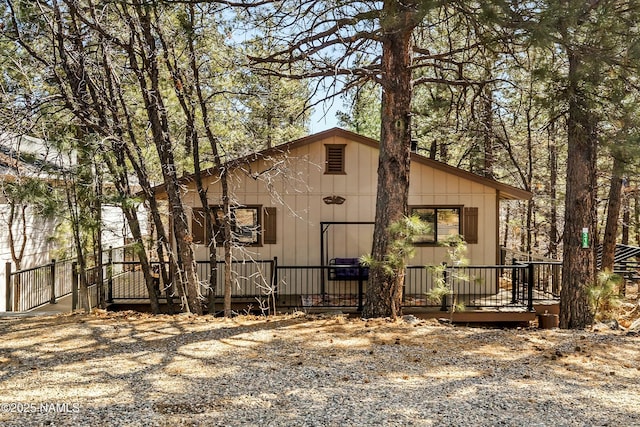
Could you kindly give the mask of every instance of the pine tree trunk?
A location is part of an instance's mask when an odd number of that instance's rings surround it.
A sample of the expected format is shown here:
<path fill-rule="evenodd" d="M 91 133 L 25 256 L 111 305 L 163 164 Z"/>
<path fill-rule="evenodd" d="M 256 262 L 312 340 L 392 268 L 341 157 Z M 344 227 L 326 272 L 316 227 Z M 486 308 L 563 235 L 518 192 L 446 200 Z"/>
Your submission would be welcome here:
<path fill-rule="evenodd" d="M 631 195 L 625 192 L 623 199 L 623 207 L 622 226 L 622 230 L 621 243 L 624 245 L 629 245 L 629 236 L 631 215 L 630 214 L 631 210 L 630 209 L 630 203 Z"/>
<path fill-rule="evenodd" d="M 602 259 L 600 267 L 602 271 L 606 270 L 613 271 L 614 265 L 614 260 L 618 231 L 618 224 L 622 201 L 622 176 L 623 162 L 616 156 L 614 157 L 613 172 L 610 187 L 607 213 L 607 217 L 602 248 Z"/>
<path fill-rule="evenodd" d="M 531 99 L 529 101 L 529 105 L 526 111 L 526 118 L 527 136 L 526 140 L 527 154 L 527 165 L 526 188 L 529 191 L 533 191 L 534 171 L 533 173 L 534 163 L 532 125 L 531 108 L 532 110 Z M 525 251 L 530 257 L 532 253 L 532 235 L 534 224 L 533 218 L 534 210 L 534 203 L 533 199 L 526 202 L 526 226 L 525 247 Z"/>
<path fill-rule="evenodd" d="M 165 184 L 171 208 L 171 214 L 174 221 L 174 234 L 178 253 L 178 257 L 181 261 L 183 272 L 182 284 L 186 287 L 186 300 L 189 311 L 195 314 L 202 314 L 202 303 L 201 294 L 197 277 L 195 260 L 187 218 L 180 197 L 180 189 L 178 185 L 178 179 L 175 173 L 165 174 Z M 166 164 L 174 164 L 172 163 L 163 163 Z"/>
<path fill-rule="evenodd" d="M 532 253 L 532 243 L 533 219 L 534 210 L 533 207 L 533 200 L 526 200 L 526 226 L 525 251 L 530 257 Z"/>
<path fill-rule="evenodd" d="M 550 179 L 549 183 L 550 189 L 550 216 L 549 220 L 550 224 L 549 237 L 549 256 L 554 259 L 557 259 L 558 253 L 558 227 L 557 196 L 558 162 L 558 155 L 557 150 L 555 125 L 551 124 L 549 131 L 549 161 Z"/>
<path fill-rule="evenodd" d="M 121 147 L 136 173 L 140 185 L 147 201 L 152 223 L 155 229 L 156 239 L 156 252 L 159 263 L 159 276 L 160 282 L 165 288 L 168 309 L 169 313 L 173 313 L 173 289 L 172 280 L 165 262 L 165 254 L 170 265 L 175 265 L 176 261 L 173 253 L 169 248 L 169 242 L 162 219 L 160 208 L 153 192 L 147 171 L 141 157 L 141 153 L 134 143 L 135 154 L 125 142 Z M 152 310 L 155 304 L 159 305 L 158 299 L 154 302 L 152 297 L 151 302 Z M 133 133 L 130 128 L 130 133 Z"/>
<path fill-rule="evenodd" d="M 590 112 L 580 88 L 579 68 L 581 64 L 577 53 L 568 50 L 569 76 L 568 99 L 569 104 L 568 125 L 568 141 L 567 178 L 565 208 L 565 224 L 563 244 L 564 252 L 562 286 L 560 304 L 560 328 L 584 328 L 591 324 L 593 319 L 588 300 L 587 287 L 594 284 L 595 276 L 595 255 L 593 247 L 583 248 L 581 239 L 583 228 L 587 229 L 590 239 L 596 232 L 596 181 L 596 150 L 597 146 L 596 129 L 596 120 Z"/>
<path fill-rule="evenodd" d="M 148 187 L 148 178 L 141 167 L 136 164 L 136 160 L 132 157 L 126 141 L 122 140 L 118 140 L 114 138 L 112 141 L 112 149 L 115 160 L 115 164 L 111 161 L 109 156 L 105 156 L 104 160 L 114 180 L 114 184 L 119 193 L 126 197 L 126 202 L 122 204 L 121 208 L 129 226 L 130 231 L 136 245 L 137 256 L 140 261 L 143 274 L 150 302 L 150 306 L 152 313 L 157 314 L 160 312 L 159 297 L 159 288 L 156 290 L 155 280 L 151 273 L 151 264 L 148 258 L 144 243 L 144 239 L 137 213 L 137 208 L 130 205 L 128 201 L 133 199 L 134 195 L 129 184 L 128 169 L 129 168 L 127 158 L 133 164 L 138 176 L 139 181 Z M 116 115 L 114 121 L 117 125 L 117 129 L 122 129 L 122 124 Z M 169 283 L 167 279 L 162 280 L 158 279 L 160 283 L 166 286 Z M 104 287 L 101 287 L 101 293 L 104 293 Z M 171 305 L 170 299 L 167 299 L 167 303 Z M 104 295 L 102 295 L 100 300 L 104 300 Z"/>
<path fill-rule="evenodd" d="M 636 245 L 640 247 L 640 193 L 636 189 L 633 194 L 634 202 L 634 228 L 633 226 L 635 237 Z"/>
<path fill-rule="evenodd" d="M 132 68 L 137 75 L 144 102 L 149 125 L 159 157 L 165 186 L 170 207 L 170 213 L 173 220 L 174 237 L 178 253 L 177 257 L 181 265 L 183 274 L 180 285 L 185 287 L 187 308 L 191 313 L 202 314 L 202 301 L 193 249 L 192 240 L 184 207 L 181 199 L 180 188 L 173 151 L 173 142 L 170 137 L 169 122 L 162 95 L 158 62 L 158 48 L 156 38 L 151 30 L 150 5 L 136 5 L 136 16 L 140 20 L 141 37 L 138 41 L 139 46 L 128 46 L 128 52 Z M 138 58 L 138 47 L 144 53 Z"/>
<path fill-rule="evenodd" d="M 493 92 L 490 86 L 486 85 L 484 89 L 484 97 L 482 101 L 482 117 L 483 121 L 482 126 L 483 148 L 484 154 L 483 171 L 483 175 L 488 178 L 494 179 L 494 164 L 495 160 L 494 147 L 494 140 L 495 138 L 493 128 Z"/>
<path fill-rule="evenodd" d="M 503 225 L 504 226 L 502 239 L 503 238 L 502 246 L 505 248 L 509 247 L 508 246 L 509 240 L 509 233 L 510 229 L 509 227 L 509 223 L 511 219 L 511 206 L 507 204 L 505 211 L 505 219 Z"/>
<path fill-rule="evenodd" d="M 394 319 L 401 314 L 402 293 L 404 278 L 404 268 L 398 269 L 391 274 L 384 269 L 382 265 L 387 257 L 390 244 L 397 236 L 391 236 L 388 230 L 389 225 L 407 215 L 411 137 L 410 112 L 412 95 L 410 41 L 415 10 L 394 1 L 387 1 L 384 5 L 383 15 L 387 18 L 383 24 L 384 33 L 382 37 L 382 82 L 383 87 L 381 119 L 381 136 L 378 174 L 376 211 L 372 255 L 375 264 L 371 268 L 367 290 L 367 299 L 363 313 L 364 318 L 381 317 L 390 317 Z"/>

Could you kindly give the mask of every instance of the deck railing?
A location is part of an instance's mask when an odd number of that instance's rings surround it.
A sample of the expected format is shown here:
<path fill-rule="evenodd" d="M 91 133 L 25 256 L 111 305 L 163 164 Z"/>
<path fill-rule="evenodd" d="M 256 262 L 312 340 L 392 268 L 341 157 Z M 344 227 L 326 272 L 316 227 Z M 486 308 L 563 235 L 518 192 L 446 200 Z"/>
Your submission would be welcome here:
<path fill-rule="evenodd" d="M 501 266 L 446 266 L 440 269 L 431 269 L 415 266 L 408 267 L 405 281 L 404 298 L 404 306 L 431 307 L 440 306 L 442 310 L 518 307 L 532 309 L 533 297 L 530 293 L 530 271 L 527 265 L 503 265 Z M 433 296 L 433 289 L 438 286 L 442 287 L 449 292 L 438 299 Z"/>
<path fill-rule="evenodd" d="M 237 297 L 252 298 L 261 298 L 274 292 L 273 285 L 273 280 L 276 262 L 275 260 L 233 260 L 231 264 L 231 277 L 232 295 Z M 210 263 L 205 261 L 200 261 L 197 263 L 198 275 L 201 281 L 202 293 L 208 293 L 211 275 L 214 272 Z M 224 286 L 223 288 L 226 267 L 224 261 L 217 261 L 215 270 L 216 278 L 215 297 L 219 298 L 224 296 Z"/>
<path fill-rule="evenodd" d="M 275 261 L 271 260 L 248 261 L 234 260 L 231 267 L 232 295 L 237 298 L 241 297 L 250 299 L 259 298 L 272 293 L 272 286 Z M 129 261 L 113 261 L 106 266 L 105 279 L 107 283 L 107 301 L 143 299 L 149 298 L 144 275 L 139 262 Z M 221 298 L 224 294 L 223 286 L 225 274 L 225 262 L 217 261 L 214 268 L 208 261 L 198 261 L 197 266 L 197 273 L 200 284 L 201 295 L 208 296 L 210 292 L 211 274 L 216 274 L 216 285 L 213 294 L 213 298 Z M 156 291 L 161 298 L 166 298 L 167 291 L 178 298 L 180 291 L 161 281 L 159 271 L 160 263 L 152 262 L 152 267 Z M 168 269 L 169 265 L 165 263 L 163 267 Z"/>
<path fill-rule="evenodd" d="M 6 263 L 5 267 L 6 273 L 4 286 L 6 290 L 6 311 L 27 311 L 45 304 L 54 303 L 60 298 L 72 294 L 75 288 L 77 291 L 78 273 L 76 267 L 77 260 L 73 258 L 60 261 L 52 260 L 50 263 L 17 271 L 12 271 L 12 263 Z M 99 270 L 103 268 L 103 277 L 106 277 L 106 271 L 104 267 L 92 267 L 87 270 L 88 287 L 90 302 L 93 307 L 99 304 Z M 134 248 L 130 245 L 116 248 L 110 248 L 102 253 L 105 258 L 109 256 L 115 259 L 133 259 Z M 76 301 L 74 307 L 78 306 Z M 103 264 L 107 261 L 103 260 Z"/>
<path fill-rule="evenodd" d="M 513 264 L 530 265 L 534 266 L 533 275 L 533 283 L 534 291 L 543 297 L 548 299 L 557 298 L 560 296 L 562 272 L 562 262 L 558 261 L 518 261 L 514 260 Z"/>
<path fill-rule="evenodd" d="M 285 308 L 293 308 L 334 307 L 363 309 L 366 285 L 368 280 L 367 269 L 361 266 L 281 266 L 277 265 L 274 281 L 278 307 Z"/>
<path fill-rule="evenodd" d="M 449 266 L 435 271 L 421 266 L 410 266 L 406 269 L 403 291 L 403 307 L 438 308 L 442 310 L 494 308 L 515 308 L 532 310 L 535 301 L 554 299 L 559 295 L 561 272 L 559 262 L 515 262 L 510 265 L 486 266 Z M 256 261 L 233 260 L 231 270 L 232 285 L 231 294 L 234 302 L 260 308 L 271 307 L 273 302 L 280 309 L 298 309 L 335 307 L 362 310 L 365 303 L 368 280 L 368 268 L 361 266 L 326 265 L 322 266 L 282 266 L 275 259 Z M 77 289 L 78 275 L 73 273 L 73 262 L 54 263 L 9 274 L 11 279 L 10 308 L 22 311 L 50 302 Z M 111 257 L 107 263 L 87 271 L 90 301 L 92 306 L 98 305 L 103 294 L 107 302 L 148 299 L 149 295 L 140 262 Z M 206 297 L 209 304 L 221 304 L 224 292 L 225 263 L 219 260 L 213 268 L 208 262 L 197 262 L 197 269 L 202 295 Z M 152 264 L 156 293 L 163 299 L 180 296 L 180 291 L 161 281 L 156 262 Z M 448 290 L 439 298 L 431 297 L 432 291 L 440 282 Z M 215 272 L 217 286 L 211 291 L 209 278 Z M 79 306 L 75 292 L 73 308 Z"/>
<path fill-rule="evenodd" d="M 535 299 L 542 299 L 542 294 L 535 289 L 534 281 L 536 266 L 532 264 L 518 264 L 498 266 L 467 266 L 463 267 L 449 266 L 436 271 L 420 266 L 410 266 L 406 269 L 403 293 L 403 307 L 414 307 L 438 308 L 444 311 L 459 309 L 504 308 L 518 308 L 532 310 Z M 352 270 L 355 267 L 337 266 L 278 266 L 276 271 L 278 307 L 286 308 L 321 308 L 333 307 L 356 308 L 361 310 L 366 299 L 366 290 L 368 279 L 364 267 L 357 267 L 359 272 L 348 279 L 334 279 L 347 276 L 335 272 Z M 436 298 L 432 291 L 438 284 L 448 291 Z"/>
<path fill-rule="evenodd" d="M 7 311 L 26 311 L 48 303 L 55 303 L 57 299 L 72 293 L 72 271 L 74 260 L 59 261 L 53 260 L 47 264 L 17 271 L 12 271 L 11 263 L 6 263 L 6 303 Z"/>

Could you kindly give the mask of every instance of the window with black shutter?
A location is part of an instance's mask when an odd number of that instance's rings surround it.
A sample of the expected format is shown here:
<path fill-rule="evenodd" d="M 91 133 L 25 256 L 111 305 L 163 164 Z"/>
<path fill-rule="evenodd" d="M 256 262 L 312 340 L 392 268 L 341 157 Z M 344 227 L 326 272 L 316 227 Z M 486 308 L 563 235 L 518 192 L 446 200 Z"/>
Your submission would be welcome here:
<path fill-rule="evenodd" d="M 461 211 L 462 207 L 456 206 L 415 206 L 410 208 L 411 215 L 417 216 L 424 222 L 429 225 L 429 231 L 425 234 L 414 238 L 415 245 L 434 245 L 445 242 L 452 236 L 461 234 Z"/>
<path fill-rule="evenodd" d="M 247 246 L 259 246 L 263 244 L 276 244 L 276 208 L 272 207 L 264 207 L 256 205 L 254 206 L 241 206 L 231 208 L 231 223 L 232 239 L 235 244 Z M 197 244 L 208 244 L 209 240 L 207 222 L 203 208 L 193 208 L 191 222 L 191 227 L 193 242 Z M 224 217 L 224 212 L 220 206 L 210 206 L 214 217 L 213 227 L 216 243 L 220 245 L 224 243 L 222 226 Z"/>

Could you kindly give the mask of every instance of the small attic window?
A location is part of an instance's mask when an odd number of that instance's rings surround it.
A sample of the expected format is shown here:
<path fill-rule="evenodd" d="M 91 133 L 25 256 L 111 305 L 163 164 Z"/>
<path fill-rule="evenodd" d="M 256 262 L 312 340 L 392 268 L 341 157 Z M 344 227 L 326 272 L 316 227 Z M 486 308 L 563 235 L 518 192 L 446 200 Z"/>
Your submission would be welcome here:
<path fill-rule="evenodd" d="M 341 144 L 342 145 L 334 144 L 325 144 L 326 151 L 325 170 L 325 174 L 345 174 L 345 146 L 347 145 Z"/>

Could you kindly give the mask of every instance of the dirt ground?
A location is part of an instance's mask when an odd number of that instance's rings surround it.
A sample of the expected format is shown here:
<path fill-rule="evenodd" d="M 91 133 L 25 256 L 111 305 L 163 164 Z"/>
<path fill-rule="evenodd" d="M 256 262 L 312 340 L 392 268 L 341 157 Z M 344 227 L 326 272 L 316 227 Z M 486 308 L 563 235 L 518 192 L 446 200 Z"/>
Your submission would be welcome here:
<path fill-rule="evenodd" d="M 301 313 L 269 318 L 241 316 L 230 320 L 191 315 L 157 316 L 132 312 L 109 313 L 101 311 L 89 314 L 0 319 L 0 424 L 9 425 L 444 425 L 640 425 L 640 336 L 602 324 L 584 331 L 546 330 L 531 328 L 487 328 L 455 326 L 408 317 L 400 321 L 352 319 L 342 315 L 308 315 Z"/>
<path fill-rule="evenodd" d="M 640 425 L 640 335 L 637 329 L 628 330 L 640 317 L 637 284 L 626 289 L 626 299 L 616 313 L 616 322 L 599 323 L 585 330 L 538 329 L 534 323 L 529 327 L 469 327 L 407 316 L 393 323 L 387 319 L 363 320 L 338 313 L 319 315 L 300 313 L 270 317 L 242 316 L 230 319 L 188 315 L 154 315 L 130 311 L 46 316 L 0 318 L 0 426 L 68 426 L 285 425 L 399 425 L 481 425 Z"/>

